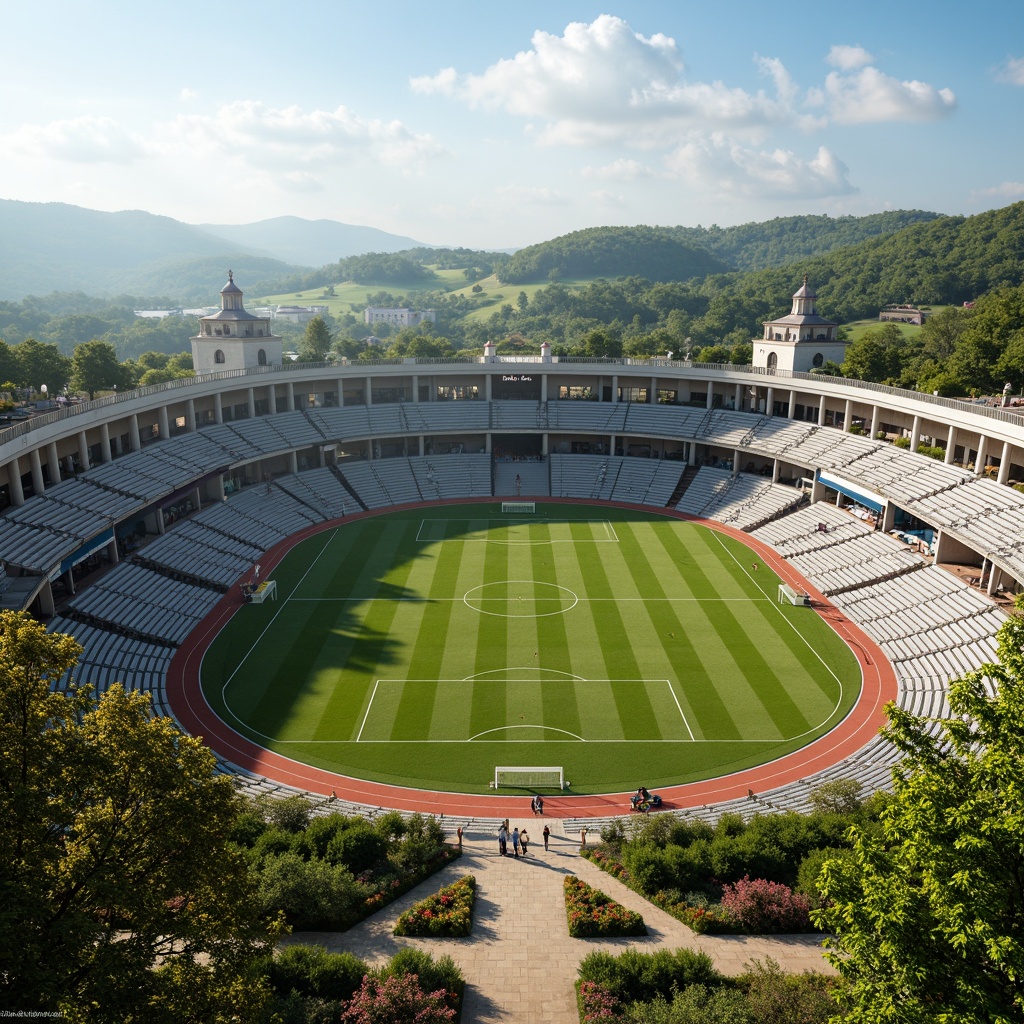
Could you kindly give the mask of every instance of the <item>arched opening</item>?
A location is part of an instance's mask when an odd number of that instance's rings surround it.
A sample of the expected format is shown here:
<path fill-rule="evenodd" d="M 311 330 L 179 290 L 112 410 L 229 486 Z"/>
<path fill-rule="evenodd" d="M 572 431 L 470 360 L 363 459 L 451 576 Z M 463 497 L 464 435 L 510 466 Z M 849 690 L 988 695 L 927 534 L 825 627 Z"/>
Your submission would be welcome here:
<path fill-rule="evenodd" d="M 214 362 L 217 364 L 221 364 L 225 363 L 225 356 L 223 351 L 219 349 L 215 351 L 214 358 Z"/>
<path fill-rule="evenodd" d="M 778 364 L 778 355 L 774 352 L 769 352 L 767 359 L 767 368 L 773 370 L 777 368 Z"/>
<path fill-rule="evenodd" d="M 266 353 L 264 349 L 260 348 L 257 354 L 257 359 L 258 365 L 263 366 L 267 365 L 267 360 Z"/>

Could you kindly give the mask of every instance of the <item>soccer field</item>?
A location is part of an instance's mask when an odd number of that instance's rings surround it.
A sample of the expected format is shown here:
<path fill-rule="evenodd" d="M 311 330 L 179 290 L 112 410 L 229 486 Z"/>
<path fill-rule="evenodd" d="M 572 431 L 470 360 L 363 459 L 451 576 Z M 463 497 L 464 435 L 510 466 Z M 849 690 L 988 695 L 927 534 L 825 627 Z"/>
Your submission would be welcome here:
<path fill-rule="evenodd" d="M 777 604 L 778 579 L 742 543 L 697 524 L 627 510 L 543 503 L 534 515 L 503 515 L 497 503 L 433 507 L 369 517 L 329 530 L 298 544 L 274 571 L 280 601 L 241 608 L 205 653 L 201 675 L 204 694 L 215 711 L 239 733 L 278 753 L 331 771 L 395 784 L 463 792 L 485 792 L 497 765 L 561 765 L 575 793 L 609 792 L 695 781 L 771 760 L 822 736 L 848 713 L 860 691 L 860 669 L 852 652 L 812 610 Z"/>

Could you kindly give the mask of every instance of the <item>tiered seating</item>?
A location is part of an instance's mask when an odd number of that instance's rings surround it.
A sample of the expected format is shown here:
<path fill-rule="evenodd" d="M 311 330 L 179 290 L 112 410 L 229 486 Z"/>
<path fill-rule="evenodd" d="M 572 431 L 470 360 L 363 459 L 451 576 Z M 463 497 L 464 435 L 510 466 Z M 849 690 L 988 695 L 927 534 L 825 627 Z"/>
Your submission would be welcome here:
<path fill-rule="evenodd" d="M 394 505 L 421 502 L 423 497 L 408 459 L 404 457 L 370 460 L 365 465 Z"/>
<path fill-rule="evenodd" d="M 5 515 L 0 521 L 0 551 L 5 562 L 39 574 L 48 572 L 63 559 L 71 554 L 81 546 L 80 538 L 39 525 L 19 522 Z"/>
<path fill-rule="evenodd" d="M 700 514 L 748 531 L 778 516 L 800 504 L 804 497 L 803 492 L 794 488 L 773 483 L 768 479 L 748 474 L 739 474 L 732 481 L 727 490 L 717 492 Z"/>
<path fill-rule="evenodd" d="M 356 510 L 358 506 L 335 475 L 328 468 L 318 468 L 296 474 L 289 474 L 275 480 L 275 485 L 291 495 L 307 507 L 321 513 L 325 519 L 340 518 Z"/>
<path fill-rule="evenodd" d="M 665 506 L 673 494 L 685 467 L 682 463 L 673 461 L 617 457 L 618 469 L 612 488 L 612 500 L 652 505 L 661 507 Z"/>
<path fill-rule="evenodd" d="M 141 549 L 135 558 L 143 564 L 151 564 L 165 571 L 204 581 L 223 590 L 231 585 L 257 561 L 264 548 L 217 529 L 214 522 L 230 521 L 234 526 L 237 522 L 229 510 L 219 505 L 177 526 Z"/>
<path fill-rule="evenodd" d="M 94 692 L 101 693 L 114 683 L 119 682 L 127 689 L 152 693 L 155 709 L 161 714 L 169 714 L 165 702 L 164 682 L 169 662 L 174 653 L 173 648 L 135 639 L 58 616 L 47 625 L 50 632 L 72 634 L 83 649 L 77 665 L 55 684 L 55 689 L 66 690 L 71 683 L 92 685 Z"/>
<path fill-rule="evenodd" d="M 489 454 L 472 454 L 413 457 L 408 460 L 421 494 L 428 500 L 469 497 L 487 497 L 491 495 L 491 462 Z"/>
<path fill-rule="evenodd" d="M 786 558 L 829 547 L 853 538 L 865 536 L 873 532 L 869 526 L 833 505 L 825 502 L 817 502 L 752 531 L 752 536 L 770 545 Z"/>
<path fill-rule="evenodd" d="M 675 506 L 678 510 L 695 516 L 703 515 L 704 509 L 726 495 L 733 483 L 732 471 L 702 466 Z"/>
<path fill-rule="evenodd" d="M 577 497 L 610 500 L 616 474 L 615 464 L 618 460 L 612 456 L 551 454 L 550 458 L 551 472 L 551 494 L 556 497 Z"/>
<path fill-rule="evenodd" d="M 626 415 L 630 408 L 629 403 L 604 403 L 566 400 L 548 402 L 548 420 L 549 428 L 554 430 L 609 434 L 613 433 L 620 434 L 624 432 Z"/>
<path fill-rule="evenodd" d="M 891 537 L 872 533 L 798 555 L 787 556 L 791 564 L 824 594 L 831 595 L 858 588 L 868 583 L 918 570 L 925 565 L 920 558 Z"/>
<path fill-rule="evenodd" d="M 760 416 L 745 413 L 722 410 L 713 410 L 701 427 L 699 437 L 712 444 L 735 448 L 748 446 L 752 434 L 761 420 Z"/>
<path fill-rule="evenodd" d="M 534 430 L 544 427 L 546 414 L 542 406 L 535 402 L 525 401 L 496 401 L 491 402 L 491 421 L 490 426 L 492 430 L 509 431 Z"/>
<path fill-rule="evenodd" d="M 378 474 L 374 472 L 369 461 L 348 460 L 338 464 L 338 468 L 345 480 L 366 506 L 371 509 L 393 505 L 394 502 Z"/>
<path fill-rule="evenodd" d="M 99 581 L 86 589 L 69 603 L 78 617 L 105 627 L 111 627 L 127 635 L 178 645 L 221 597 L 220 593 L 171 579 L 143 567 L 129 563 L 121 563 Z"/>

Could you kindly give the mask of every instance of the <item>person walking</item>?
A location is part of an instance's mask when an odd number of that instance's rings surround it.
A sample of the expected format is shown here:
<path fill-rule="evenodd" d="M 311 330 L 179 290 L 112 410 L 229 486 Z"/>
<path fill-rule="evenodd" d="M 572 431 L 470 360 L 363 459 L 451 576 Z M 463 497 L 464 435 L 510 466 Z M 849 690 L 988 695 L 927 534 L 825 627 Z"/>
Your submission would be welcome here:
<path fill-rule="evenodd" d="M 522 849 L 523 856 L 526 857 L 528 853 L 528 847 L 530 840 L 528 833 L 525 828 L 520 833 L 519 838 Z"/>
<path fill-rule="evenodd" d="M 507 834 L 504 823 L 499 829 L 498 838 L 500 856 L 507 856 Z"/>
<path fill-rule="evenodd" d="M 517 826 L 513 831 L 512 836 L 512 841 L 514 853 L 514 856 L 518 858 L 520 854 L 520 842 L 521 842 L 519 830 Z"/>
<path fill-rule="evenodd" d="M 543 835 L 544 848 L 547 852 L 549 848 L 550 829 L 548 825 L 545 824 L 542 835 Z"/>

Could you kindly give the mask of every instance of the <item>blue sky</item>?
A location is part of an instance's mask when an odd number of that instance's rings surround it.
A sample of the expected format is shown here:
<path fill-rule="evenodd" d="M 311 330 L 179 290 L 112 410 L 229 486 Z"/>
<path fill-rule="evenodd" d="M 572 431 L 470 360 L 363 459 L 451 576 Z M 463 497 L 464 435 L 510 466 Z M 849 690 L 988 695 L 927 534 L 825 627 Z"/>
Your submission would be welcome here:
<path fill-rule="evenodd" d="M 901 0 L 836 4 L 620 0 L 618 4 L 525 0 L 507 5 L 436 0 L 214 4 L 177 0 L 172 4 L 55 0 L 46 4 L 4 5 L 5 53 L 0 78 L 0 198 L 65 202 L 102 210 L 142 209 L 192 223 L 244 223 L 284 214 L 370 225 L 432 243 L 488 248 L 520 246 L 598 224 L 734 224 L 800 213 L 864 214 L 903 207 L 969 215 L 1024 198 L 1024 4 Z"/>

